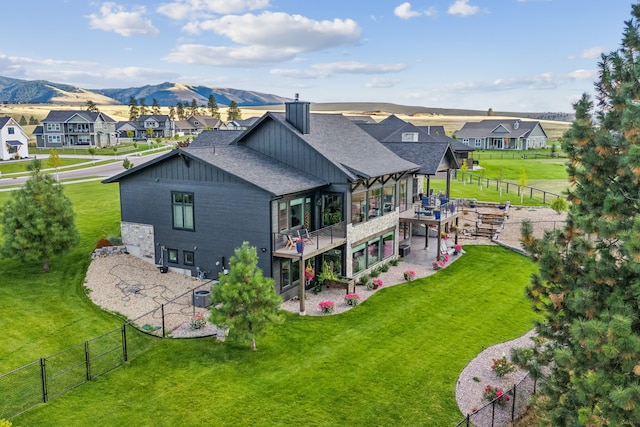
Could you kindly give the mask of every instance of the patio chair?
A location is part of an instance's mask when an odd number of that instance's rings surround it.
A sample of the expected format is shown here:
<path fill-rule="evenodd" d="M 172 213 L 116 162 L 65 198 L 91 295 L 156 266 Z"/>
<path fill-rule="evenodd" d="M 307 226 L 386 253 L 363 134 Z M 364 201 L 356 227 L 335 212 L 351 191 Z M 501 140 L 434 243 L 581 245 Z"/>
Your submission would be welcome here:
<path fill-rule="evenodd" d="M 286 245 L 286 249 L 295 249 L 296 247 L 295 243 L 290 235 L 286 235 L 287 241 Z"/>
<path fill-rule="evenodd" d="M 440 245 L 440 251 L 442 255 L 449 254 L 447 255 L 452 255 L 454 252 L 455 251 L 453 247 L 451 247 L 451 248 L 447 246 L 447 242 L 445 240 L 441 240 Z"/>
<path fill-rule="evenodd" d="M 307 229 L 300 229 L 302 230 L 298 230 L 298 237 L 303 239 L 303 241 L 310 243 L 314 243 L 313 240 L 311 240 L 309 233 Z"/>

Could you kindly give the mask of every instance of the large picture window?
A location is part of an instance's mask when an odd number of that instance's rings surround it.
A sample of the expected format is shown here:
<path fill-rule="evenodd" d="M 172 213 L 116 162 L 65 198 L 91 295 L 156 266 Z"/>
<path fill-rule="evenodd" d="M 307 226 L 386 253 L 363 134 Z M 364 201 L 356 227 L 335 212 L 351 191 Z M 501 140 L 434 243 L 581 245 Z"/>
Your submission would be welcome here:
<path fill-rule="evenodd" d="M 172 195 L 173 223 L 173 228 L 178 229 L 189 230 L 193 231 L 195 229 L 194 222 L 194 197 L 193 193 L 188 193 L 174 192 Z"/>
<path fill-rule="evenodd" d="M 294 230 L 302 228 L 309 229 L 311 225 L 311 197 L 304 197 L 290 200 L 291 201 L 282 201 L 278 203 L 278 223 L 279 231 Z"/>
<path fill-rule="evenodd" d="M 371 239 L 367 242 L 356 246 L 352 248 L 352 266 L 353 274 L 356 274 L 365 270 L 373 266 L 382 260 L 392 257 L 395 252 L 395 246 L 394 241 L 395 231 L 389 231 L 389 232 Z"/>
<path fill-rule="evenodd" d="M 352 203 L 351 216 L 353 225 L 363 222 L 394 212 L 396 207 L 395 194 L 395 181 L 383 187 L 372 188 L 367 191 L 361 191 L 352 193 Z"/>

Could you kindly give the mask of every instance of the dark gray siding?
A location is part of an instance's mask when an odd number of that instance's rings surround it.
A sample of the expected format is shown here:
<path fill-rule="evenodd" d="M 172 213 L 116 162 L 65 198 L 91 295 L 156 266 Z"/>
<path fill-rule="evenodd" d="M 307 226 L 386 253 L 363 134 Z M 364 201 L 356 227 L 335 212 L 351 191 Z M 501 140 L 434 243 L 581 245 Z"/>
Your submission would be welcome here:
<path fill-rule="evenodd" d="M 279 122 L 267 119 L 262 125 L 243 140 L 242 144 L 286 164 L 304 171 L 329 182 L 346 182 L 346 178 L 343 172 L 314 150 L 305 142 Z"/>
<path fill-rule="evenodd" d="M 155 225 L 155 261 L 159 261 L 161 245 L 178 250 L 178 264 L 168 264 L 171 266 L 188 269 L 195 275 L 196 267 L 208 272 L 208 278 L 217 278 L 222 269 L 222 260 L 224 256 L 225 267 L 229 268 L 229 259 L 245 240 L 258 249 L 259 266 L 267 277 L 271 274 L 270 257 L 271 244 L 270 217 L 270 195 L 263 191 L 202 162 L 191 160 L 188 168 L 182 159 L 177 157 L 123 178 L 120 182 L 120 190 L 123 221 Z M 175 230 L 173 226 L 171 193 L 175 191 L 194 193 L 195 231 Z M 184 251 L 194 251 L 195 266 L 185 266 L 183 263 Z M 267 248 L 263 253 L 260 248 Z"/>

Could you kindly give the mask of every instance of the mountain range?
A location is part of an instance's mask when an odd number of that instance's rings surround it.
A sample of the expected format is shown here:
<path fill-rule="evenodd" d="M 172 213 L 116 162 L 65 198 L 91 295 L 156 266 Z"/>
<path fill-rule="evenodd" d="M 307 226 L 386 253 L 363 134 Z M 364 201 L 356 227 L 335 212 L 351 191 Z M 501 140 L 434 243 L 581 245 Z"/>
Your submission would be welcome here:
<path fill-rule="evenodd" d="M 179 102 L 190 105 L 194 98 L 199 106 L 207 106 L 210 94 L 214 96 L 219 107 L 227 107 L 233 100 L 241 107 L 258 107 L 280 105 L 293 99 L 276 95 L 247 90 L 167 82 L 155 85 L 117 89 L 84 89 L 76 86 L 51 82 L 43 80 L 23 80 L 0 76 L 0 103 L 11 104 L 55 104 L 84 106 L 90 100 L 99 105 L 128 105 L 132 97 L 139 101 L 144 98 L 146 106 L 151 106 L 155 99 L 161 107 L 174 106 Z M 312 107 L 313 111 L 350 110 L 369 112 L 383 111 L 396 114 L 427 114 L 468 116 L 487 115 L 487 111 L 400 105 L 383 102 L 353 102 L 349 103 L 314 103 Z M 556 112 L 518 112 L 494 111 L 493 115 L 519 117 L 541 120 L 574 121 L 574 115 L 570 113 Z"/>
<path fill-rule="evenodd" d="M 72 85 L 56 83 L 43 80 L 23 80 L 0 76 L 0 102 L 7 103 L 31 103 L 83 105 L 90 100 L 99 105 L 128 105 L 132 96 L 137 100 L 144 98 L 146 105 L 151 106 L 154 99 L 162 106 L 174 106 L 179 102 L 190 104 L 194 98 L 199 105 L 207 105 L 209 96 L 213 94 L 219 106 L 224 107 L 234 101 L 241 107 L 260 106 L 281 104 L 292 99 L 270 94 L 240 89 L 211 87 L 167 82 L 156 85 L 118 89 L 84 89 Z"/>

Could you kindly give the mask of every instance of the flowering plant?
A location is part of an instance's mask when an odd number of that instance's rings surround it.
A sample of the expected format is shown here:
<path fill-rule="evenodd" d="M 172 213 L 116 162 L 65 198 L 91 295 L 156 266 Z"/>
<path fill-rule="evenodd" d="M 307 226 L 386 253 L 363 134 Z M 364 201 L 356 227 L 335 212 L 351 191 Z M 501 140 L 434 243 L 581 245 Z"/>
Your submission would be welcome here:
<path fill-rule="evenodd" d="M 383 281 L 380 279 L 373 279 L 372 283 L 373 281 L 374 288 L 382 287 L 383 285 Z"/>
<path fill-rule="evenodd" d="M 448 254 L 444 254 L 443 259 L 443 260 L 445 263 L 449 261 L 449 256 Z"/>
<path fill-rule="evenodd" d="M 405 280 L 408 281 L 414 280 L 416 276 L 416 272 L 412 270 L 408 270 L 403 273 L 404 277 Z"/>
<path fill-rule="evenodd" d="M 462 252 L 462 246 L 460 244 L 456 244 L 454 247 L 455 252 L 458 253 Z"/>
<path fill-rule="evenodd" d="M 311 265 L 307 265 L 304 272 L 305 279 L 308 281 L 313 279 L 315 276 L 315 272 L 312 266 Z"/>
<path fill-rule="evenodd" d="M 434 269 L 434 270 L 438 270 L 444 267 L 445 265 L 444 261 L 434 261 L 433 260 L 432 265 Z"/>
<path fill-rule="evenodd" d="M 190 317 L 189 324 L 192 329 L 200 329 L 205 326 L 207 322 L 205 318 L 200 314 L 196 314 L 196 315 L 191 318 Z"/>
<path fill-rule="evenodd" d="M 487 385 L 484 390 L 483 395 L 485 400 L 491 402 L 495 400 L 498 405 L 502 406 L 503 408 L 510 399 L 500 388 L 491 385 Z"/>
<path fill-rule="evenodd" d="M 345 302 L 349 305 L 355 306 L 359 304 L 360 300 L 360 297 L 358 293 L 350 293 L 345 295 Z"/>
<path fill-rule="evenodd" d="M 334 301 L 329 300 L 327 301 L 323 301 L 318 304 L 318 306 L 324 314 L 329 314 L 333 312 L 335 308 L 335 304 Z"/>
<path fill-rule="evenodd" d="M 502 377 L 508 373 L 513 372 L 516 368 L 514 364 L 508 361 L 504 353 L 501 358 L 497 359 L 492 359 L 493 363 L 491 369 L 500 377 Z"/>

